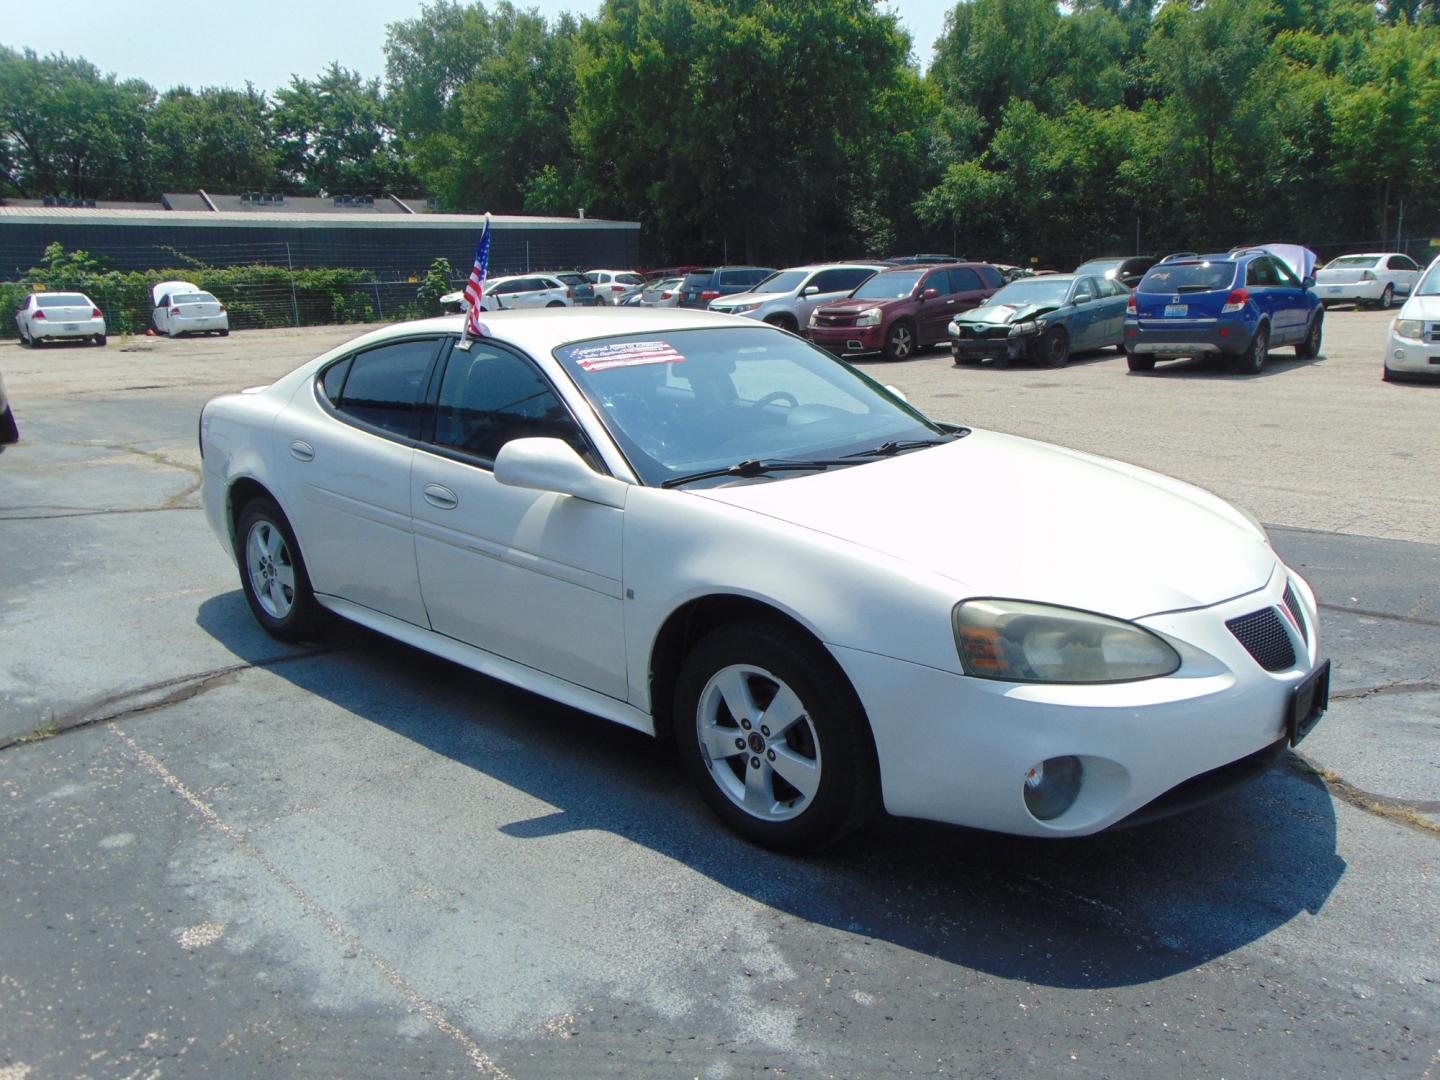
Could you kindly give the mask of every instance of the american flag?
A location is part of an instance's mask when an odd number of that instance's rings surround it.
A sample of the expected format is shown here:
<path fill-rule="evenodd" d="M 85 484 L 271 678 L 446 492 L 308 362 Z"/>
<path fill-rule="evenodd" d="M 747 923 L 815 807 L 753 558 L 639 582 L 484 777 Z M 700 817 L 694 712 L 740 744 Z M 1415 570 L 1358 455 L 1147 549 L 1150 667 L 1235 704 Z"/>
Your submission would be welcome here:
<path fill-rule="evenodd" d="M 484 285 L 487 273 L 491 233 L 491 220 L 488 212 L 485 217 L 484 229 L 476 250 L 473 266 L 463 291 L 463 295 L 468 305 L 468 310 L 465 330 L 466 336 L 483 337 L 484 332 L 479 320 L 484 292 Z"/>

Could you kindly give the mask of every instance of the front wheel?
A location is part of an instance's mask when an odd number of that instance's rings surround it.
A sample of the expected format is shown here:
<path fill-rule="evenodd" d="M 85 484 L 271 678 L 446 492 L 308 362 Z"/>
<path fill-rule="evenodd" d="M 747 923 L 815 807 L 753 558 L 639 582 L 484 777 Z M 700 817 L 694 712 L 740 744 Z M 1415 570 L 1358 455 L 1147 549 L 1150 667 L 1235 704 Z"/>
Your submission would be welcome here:
<path fill-rule="evenodd" d="M 916 345 L 915 331 L 909 323 L 904 321 L 897 321 L 890 329 L 886 335 L 883 353 L 887 359 L 896 361 L 908 359 L 914 352 Z"/>
<path fill-rule="evenodd" d="M 1246 374 L 1256 374 L 1261 371 L 1268 353 L 1269 339 L 1268 325 L 1262 323 L 1258 328 L 1247 350 L 1235 357 L 1234 366 L 1238 372 Z"/>
<path fill-rule="evenodd" d="M 1035 345 L 1035 357 L 1040 364 L 1048 368 L 1056 368 L 1064 366 L 1068 360 L 1069 350 L 1068 333 L 1061 327 L 1051 327 Z"/>
<path fill-rule="evenodd" d="M 257 497 L 244 506 L 236 530 L 236 551 L 242 586 L 252 613 L 268 634 L 282 641 L 294 642 L 312 639 L 319 629 L 322 611 L 314 596 L 303 559 L 288 521 L 278 505 L 267 497 Z"/>
<path fill-rule="evenodd" d="M 764 623 L 738 623 L 718 628 L 699 642 L 685 662 L 676 688 L 674 730 L 684 766 L 710 808 L 734 831 L 762 846 L 793 853 L 824 848 L 865 824 L 879 810 L 877 771 L 868 724 L 858 700 L 828 652 L 797 632 Z"/>
<path fill-rule="evenodd" d="M 1320 353 L 1323 329 L 1323 315 L 1322 311 L 1317 311 L 1314 316 L 1305 338 L 1295 346 L 1296 355 L 1299 360 L 1310 360 L 1316 358 Z"/>
<path fill-rule="evenodd" d="M 1392 308 L 1394 300 L 1394 291 L 1393 284 L 1387 283 L 1379 299 L 1378 305 L 1381 310 Z"/>
<path fill-rule="evenodd" d="M 550 302 L 545 306 L 548 308 L 555 308 L 564 307 L 565 305 L 563 302 L 556 300 Z"/>

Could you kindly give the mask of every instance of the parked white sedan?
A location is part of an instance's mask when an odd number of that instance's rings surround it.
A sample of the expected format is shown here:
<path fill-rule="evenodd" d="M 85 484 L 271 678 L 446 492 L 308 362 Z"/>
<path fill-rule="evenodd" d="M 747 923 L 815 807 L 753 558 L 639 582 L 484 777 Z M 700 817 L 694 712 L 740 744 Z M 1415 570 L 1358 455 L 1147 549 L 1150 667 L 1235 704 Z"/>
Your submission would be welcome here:
<path fill-rule="evenodd" d="M 1253 776 L 1312 727 L 1327 703 L 1329 663 L 1320 658 L 1315 599 L 1303 579 L 1283 565 L 1254 520 L 1208 493 L 1138 468 L 1006 435 L 934 422 L 856 369 L 778 328 L 701 311 L 580 311 L 487 315 L 484 339 L 464 344 L 456 317 L 403 324 L 359 337 L 261 389 L 211 400 L 201 414 L 204 502 L 211 527 L 236 560 L 250 609 L 267 632 L 286 640 L 315 635 L 323 608 L 478 671 L 677 743 L 685 767 L 714 811 L 741 834 L 777 849 L 810 850 L 857 828 L 882 806 L 891 813 L 1029 835 L 1074 836 L 1183 808 Z"/>
<path fill-rule="evenodd" d="M 102 347 L 107 343 L 106 323 L 100 308 L 85 294 L 76 292 L 41 292 L 31 294 L 16 312 L 15 319 L 21 343 L 37 348 L 49 341 L 68 340 L 83 341 L 88 340 Z"/>
<path fill-rule="evenodd" d="M 189 282 L 173 281 L 159 283 L 152 288 L 152 320 L 156 330 L 173 338 L 188 333 L 216 333 L 222 336 L 229 336 L 228 309 L 214 296 Z"/>
<path fill-rule="evenodd" d="M 1323 304 L 1339 303 L 1370 304 L 1388 310 L 1398 299 L 1408 296 L 1420 274 L 1420 267 L 1407 255 L 1400 253 L 1365 253 L 1338 257 L 1316 272 L 1316 283 L 1312 290 Z"/>

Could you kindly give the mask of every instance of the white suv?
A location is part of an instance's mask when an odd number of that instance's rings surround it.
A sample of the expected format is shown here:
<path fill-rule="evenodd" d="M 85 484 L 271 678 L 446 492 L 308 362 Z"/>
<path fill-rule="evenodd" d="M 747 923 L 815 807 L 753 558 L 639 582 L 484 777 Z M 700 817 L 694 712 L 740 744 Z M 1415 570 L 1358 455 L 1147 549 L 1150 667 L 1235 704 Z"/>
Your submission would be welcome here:
<path fill-rule="evenodd" d="M 616 305 L 624 295 L 645 284 L 645 278 L 641 274 L 631 271 L 601 269 L 588 271 L 584 275 L 594 285 L 596 302 L 605 305 Z"/>
<path fill-rule="evenodd" d="M 1387 383 L 1411 376 L 1427 376 L 1440 378 L 1440 256 L 1430 264 L 1391 324 L 1388 336 L 1382 377 Z"/>
<path fill-rule="evenodd" d="M 708 310 L 752 318 L 795 332 L 807 322 L 812 311 L 821 304 L 843 298 L 885 266 L 878 264 L 846 264 L 809 265 L 776 271 L 745 292 L 721 297 L 710 302 Z"/>

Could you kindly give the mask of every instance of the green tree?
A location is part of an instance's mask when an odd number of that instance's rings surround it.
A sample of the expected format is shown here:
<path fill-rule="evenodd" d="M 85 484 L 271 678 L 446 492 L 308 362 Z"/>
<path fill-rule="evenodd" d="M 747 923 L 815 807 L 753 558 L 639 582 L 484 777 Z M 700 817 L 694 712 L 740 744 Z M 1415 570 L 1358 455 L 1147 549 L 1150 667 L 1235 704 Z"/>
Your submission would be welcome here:
<path fill-rule="evenodd" d="M 205 88 L 196 93 L 182 86 L 165 92 L 148 116 L 147 131 L 151 147 L 151 184 L 156 191 L 183 191 L 204 188 L 226 192 L 255 189 L 273 190 L 279 185 L 269 106 L 264 95 L 248 84 L 243 91 L 220 88 Z"/>
<path fill-rule="evenodd" d="M 379 80 L 363 80 L 359 74 L 332 63 L 319 77 L 311 81 L 293 77 L 289 86 L 276 91 L 273 117 L 280 168 L 296 189 L 309 192 L 380 194 L 408 188 L 415 182 L 398 145 L 390 120 L 391 109 L 382 92 Z"/>

